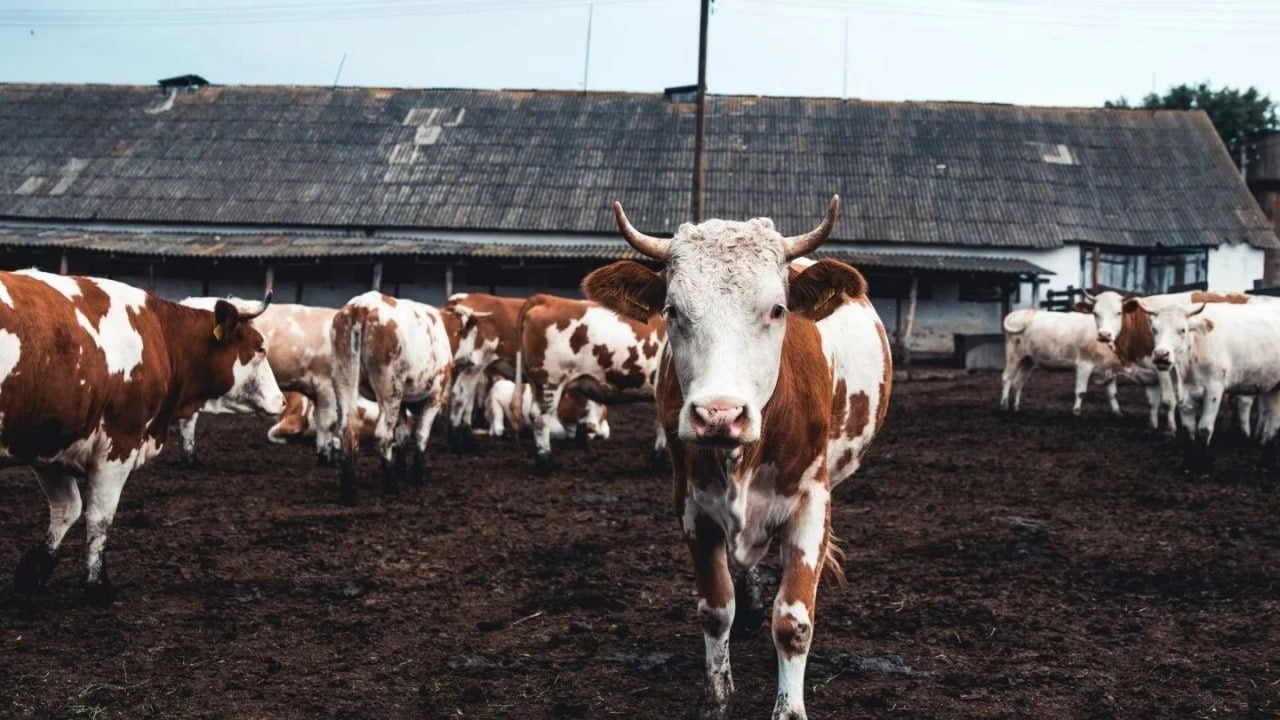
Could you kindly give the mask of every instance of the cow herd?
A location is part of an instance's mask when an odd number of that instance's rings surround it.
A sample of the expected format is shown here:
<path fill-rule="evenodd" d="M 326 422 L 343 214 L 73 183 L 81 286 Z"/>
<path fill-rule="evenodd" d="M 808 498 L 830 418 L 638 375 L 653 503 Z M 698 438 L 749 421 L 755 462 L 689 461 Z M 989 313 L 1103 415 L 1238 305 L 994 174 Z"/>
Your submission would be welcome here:
<path fill-rule="evenodd" d="M 1189 467 L 1203 470 L 1210 462 L 1209 448 L 1224 400 L 1231 397 L 1240 433 L 1263 446 L 1262 465 L 1274 465 L 1277 429 L 1280 425 L 1280 300 L 1265 296 L 1197 291 L 1156 295 L 1126 297 L 1112 290 L 1088 295 L 1070 313 L 1031 309 L 1017 310 L 1004 317 L 1006 363 L 1000 400 L 1001 409 L 1018 411 L 1023 386 L 1034 367 L 1074 369 L 1076 377 L 1073 413 L 1079 415 L 1090 377 L 1104 385 L 1112 412 L 1120 414 L 1115 384 L 1118 377 L 1143 385 L 1148 399 L 1150 428 L 1184 436 Z"/>
<path fill-rule="evenodd" d="M 727 645 L 736 614 L 761 613 L 751 571 L 776 542 L 783 575 L 769 615 L 779 664 L 775 717 L 805 718 L 803 679 L 813 633 L 818 578 L 835 566 L 830 524 L 832 488 L 855 472 L 886 417 L 892 382 L 889 342 L 857 269 L 837 261 L 804 259 L 828 238 L 839 210 L 834 196 L 820 225 L 805 234 L 784 238 L 767 218 L 682 224 L 673 238 L 650 237 L 633 228 L 619 204 L 613 207 L 620 233 L 634 249 L 662 268 L 625 260 L 595 270 L 581 282 L 587 301 L 538 294 L 524 299 L 460 293 L 439 307 L 369 291 L 334 309 L 259 301 L 197 297 L 173 303 L 117 281 L 36 271 L 0 272 L 0 467 L 32 466 L 49 502 L 49 529 L 42 542 L 22 555 L 15 572 L 15 591 L 30 597 L 49 582 L 64 534 L 83 515 L 88 529 L 86 597 L 102 604 L 116 599 L 105 564 L 105 538 L 129 473 L 159 453 L 172 423 L 179 424 L 183 462 L 197 462 L 197 413 L 258 412 L 277 418 L 267 435 L 272 442 L 313 442 L 320 462 L 337 467 L 341 502 L 356 502 L 356 457 L 363 447 L 379 458 L 384 494 L 429 479 L 428 439 L 438 416 L 447 421 L 450 445 L 473 446 L 477 413 L 491 437 L 528 429 L 533 437 L 535 470 L 553 471 L 552 438 L 607 439 L 609 404 L 637 400 L 655 402 L 655 451 L 670 461 L 678 517 L 693 560 L 706 659 L 704 713 L 725 716 L 733 689 Z"/>

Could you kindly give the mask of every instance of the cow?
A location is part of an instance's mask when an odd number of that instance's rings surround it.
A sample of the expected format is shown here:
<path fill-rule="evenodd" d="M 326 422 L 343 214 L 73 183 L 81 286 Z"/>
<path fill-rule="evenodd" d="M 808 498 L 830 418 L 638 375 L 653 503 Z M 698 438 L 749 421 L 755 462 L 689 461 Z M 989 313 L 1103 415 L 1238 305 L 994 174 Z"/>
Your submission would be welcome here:
<path fill-rule="evenodd" d="M 1079 417 L 1090 377 L 1099 373 L 1111 411 L 1120 416 L 1115 376 L 1122 366 L 1115 352 L 1099 340 L 1092 318 L 1073 312 L 1053 312 L 1030 308 L 1011 311 L 1002 322 L 1005 336 L 1006 358 L 1000 401 L 1001 410 L 1019 411 L 1022 391 L 1033 370 L 1038 367 L 1050 369 L 1070 369 L 1075 371 L 1075 392 L 1072 413 Z"/>
<path fill-rule="evenodd" d="M 813 251 L 831 234 L 840 203 L 834 195 L 820 226 L 800 236 L 782 237 L 767 217 L 741 222 L 716 219 L 681 225 L 670 240 L 644 235 L 633 227 L 618 202 L 613 207 L 620 233 L 634 249 L 666 266 L 661 274 L 635 261 L 619 261 L 590 273 L 582 283 L 586 296 L 638 322 L 658 312 L 666 319 L 667 335 L 656 392 L 657 410 L 667 441 L 674 478 L 676 511 L 692 556 L 706 655 L 705 716 L 725 717 L 734 688 L 727 645 L 737 606 L 729 562 L 753 568 L 777 539 L 783 575 L 772 608 L 772 633 L 778 660 L 778 683 L 773 718 L 805 718 L 804 673 L 814 628 L 816 591 L 823 568 L 835 566 L 830 528 L 832 488 L 855 471 L 884 420 L 893 381 L 888 337 L 868 298 L 865 280 L 854 267 L 826 258 L 797 273 L 787 262 Z"/>
<path fill-rule="evenodd" d="M 1104 291 L 1095 295 L 1085 292 L 1085 302 L 1077 303 L 1076 310 L 1093 315 L 1098 339 L 1113 349 L 1126 369 L 1126 374 L 1145 386 L 1151 410 L 1149 423 L 1153 431 L 1160 428 L 1159 418 L 1161 414 L 1167 419 L 1166 432 L 1173 435 L 1178 427 L 1174 415 L 1179 394 L 1180 378 L 1165 372 L 1158 372 L 1153 358 L 1154 340 L 1150 316 L 1135 296 L 1126 297 L 1115 291 Z M 1200 303 L 1243 304 L 1272 301 L 1238 293 L 1219 293 L 1202 291 L 1175 293 L 1147 296 L 1143 302 L 1148 308 L 1175 305 L 1188 308 Z M 1247 438 L 1252 434 L 1250 424 L 1252 397 L 1236 396 L 1237 415 L 1241 430 Z"/>
<path fill-rule="evenodd" d="M 117 595 L 106 569 L 105 542 L 121 493 L 130 473 L 160 452 L 172 421 L 192 415 L 205 402 L 220 398 L 224 407 L 275 413 L 284 401 L 267 363 L 263 337 L 250 322 L 263 308 L 249 314 L 224 301 L 210 311 L 187 308 L 114 280 L 26 271 L 0 273 L 0 467 L 31 465 L 49 502 L 50 523 L 43 543 L 25 552 L 15 572 L 15 591 L 28 595 L 48 584 L 63 537 L 84 512 L 87 541 L 86 599 L 97 604 L 111 604 Z M 83 502 L 77 482 L 82 477 L 86 482 Z"/>
<path fill-rule="evenodd" d="M 580 427 L 582 440 L 608 439 L 611 433 L 607 406 L 584 397 L 577 392 L 567 391 L 562 393 L 556 413 L 550 420 L 550 435 L 552 439 L 576 438 Z M 486 403 L 485 416 L 489 424 L 489 434 L 493 437 L 500 437 L 504 434 L 506 424 L 510 421 L 516 385 L 513 381 L 501 378 L 492 383 Z M 526 410 L 523 424 L 533 424 L 533 413 L 532 390 L 530 385 L 525 384 L 522 405 Z M 519 427 L 513 421 L 512 427 Z"/>
<path fill-rule="evenodd" d="M 314 402 L 302 392 L 286 391 L 284 395 L 284 406 L 275 423 L 267 432 L 267 438 L 271 443 L 284 444 L 306 442 L 313 442 L 317 433 Z M 379 415 L 379 406 L 371 400 L 362 397 L 357 400 L 358 434 L 362 442 L 372 440 Z"/>
<path fill-rule="evenodd" d="M 550 472 L 556 466 L 551 453 L 551 419 L 566 386 L 576 381 L 590 399 L 606 403 L 652 398 L 659 351 L 665 336 L 665 325 L 661 317 L 653 315 L 637 321 L 634 313 L 625 315 L 591 301 L 571 299 L 545 294 L 536 294 L 524 301 L 517 325 L 521 353 L 516 364 L 516 381 L 519 386 L 527 379 L 534 401 L 532 428 L 535 442 L 535 469 L 541 473 Z M 523 392 L 515 394 L 512 417 L 518 421 L 524 414 Z"/>
<path fill-rule="evenodd" d="M 454 379 L 450 394 L 450 410 L 449 414 L 451 443 L 461 448 L 473 445 L 472 419 L 477 400 L 487 399 L 488 376 L 485 371 L 497 361 L 509 367 L 508 374 L 513 373 L 518 347 L 516 333 L 518 317 L 525 298 L 504 297 L 482 293 L 459 293 L 451 296 L 440 312 L 455 316 L 458 325 L 457 342 L 454 353 Z"/>
<path fill-rule="evenodd" d="M 372 291 L 357 296 L 336 311 L 331 327 L 333 362 L 332 375 L 338 416 L 339 462 L 341 469 L 340 501 L 348 505 L 355 502 L 355 459 L 359 446 L 358 399 L 363 392 L 376 401 L 380 417 L 374 432 L 374 440 L 382 465 L 383 491 L 395 495 L 405 474 L 407 443 L 412 437 L 413 466 L 407 480 L 418 486 L 427 480 L 425 453 L 431 429 L 437 415 L 446 407 L 452 372 L 452 350 L 446 327 L 437 307 Z"/>
<path fill-rule="evenodd" d="M 1183 389 L 1179 399 L 1179 412 L 1183 425 L 1189 432 L 1192 451 L 1188 456 L 1193 466 L 1206 463 L 1218 412 L 1225 393 L 1262 396 L 1262 405 L 1257 438 L 1264 448 L 1264 465 L 1274 465 L 1276 458 L 1276 432 L 1280 422 L 1280 308 L 1272 304 L 1241 304 L 1202 302 L 1190 309 L 1179 303 L 1152 304 L 1146 297 L 1135 301 L 1149 317 L 1153 338 L 1152 360 L 1161 371 L 1175 370 Z"/>
<path fill-rule="evenodd" d="M 337 421 L 331 376 L 331 360 L 329 330 L 336 309 L 295 304 L 272 304 L 253 324 L 266 340 L 269 364 L 281 390 L 303 393 L 311 402 L 315 413 L 314 433 L 317 455 L 321 464 L 331 464 L 337 445 L 334 429 Z M 179 422 L 182 441 L 181 461 L 185 464 L 196 464 L 195 436 L 198 414 Z M 182 304 L 210 310 L 220 299 L 210 297 L 195 297 L 182 300 Z M 216 413 L 225 411 L 215 399 L 200 411 Z M 229 298 L 232 303 L 243 308 L 247 304 L 241 300 Z"/>

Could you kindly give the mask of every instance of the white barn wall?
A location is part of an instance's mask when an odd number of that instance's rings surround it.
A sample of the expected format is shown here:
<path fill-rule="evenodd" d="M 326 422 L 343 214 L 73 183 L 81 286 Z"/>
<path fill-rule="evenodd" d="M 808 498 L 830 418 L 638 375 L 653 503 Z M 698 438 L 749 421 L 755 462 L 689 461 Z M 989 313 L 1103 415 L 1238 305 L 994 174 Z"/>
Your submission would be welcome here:
<path fill-rule="evenodd" d="M 1208 252 L 1208 285 L 1210 290 L 1226 292 L 1251 290 L 1254 286 L 1254 281 L 1263 279 L 1265 270 L 1265 251 L 1251 246 L 1245 243 L 1224 244 Z"/>

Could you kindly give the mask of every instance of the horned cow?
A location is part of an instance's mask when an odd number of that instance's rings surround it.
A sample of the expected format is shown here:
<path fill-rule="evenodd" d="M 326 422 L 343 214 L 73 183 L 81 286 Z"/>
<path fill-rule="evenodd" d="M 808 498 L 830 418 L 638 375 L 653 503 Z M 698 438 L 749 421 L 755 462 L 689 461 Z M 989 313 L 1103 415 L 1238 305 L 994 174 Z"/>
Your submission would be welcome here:
<path fill-rule="evenodd" d="M 667 340 L 656 390 L 657 408 L 673 466 L 676 507 L 693 561 L 706 654 L 705 715 L 724 718 L 734 690 L 727 643 L 737 607 L 729 563 L 751 568 L 761 560 L 774 540 L 778 542 L 783 577 L 772 607 L 772 632 L 778 659 L 778 683 L 773 718 L 805 718 L 804 673 L 814 629 L 818 580 L 832 558 L 830 490 L 854 471 L 884 420 L 891 388 L 892 368 L 886 334 L 867 296 L 865 279 L 852 267 L 826 258 L 796 273 L 787 263 L 817 248 L 831 234 L 838 212 L 838 197 L 832 197 L 825 219 L 816 229 L 796 237 L 782 237 L 766 217 L 743 222 L 716 220 L 681 225 L 672 239 L 659 239 L 636 231 L 617 202 L 613 208 L 622 235 L 637 251 L 666 265 L 663 275 L 633 261 L 619 261 L 589 274 L 582 286 L 588 297 L 637 321 L 659 311 L 667 322 Z"/>
<path fill-rule="evenodd" d="M 0 272 L 0 466 L 31 465 L 49 502 L 50 524 L 43 543 L 25 553 L 15 572 L 15 590 L 28 595 L 48 583 L 63 536 L 84 513 L 88 548 L 85 593 L 92 602 L 110 603 L 116 594 L 106 569 L 104 545 L 121 493 L 130 473 L 160 452 L 172 421 L 192 415 L 207 401 L 218 399 L 227 408 L 277 413 L 283 398 L 267 363 L 263 337 L 250 323 L 255 313 L 244 313 L 228 302 L 217 302 L 211 311 L 188 308 L 119 282 L 96 278 L 56 275 L 34 271 Z M 86 479 L 84 499 L 76 482 Z"/>

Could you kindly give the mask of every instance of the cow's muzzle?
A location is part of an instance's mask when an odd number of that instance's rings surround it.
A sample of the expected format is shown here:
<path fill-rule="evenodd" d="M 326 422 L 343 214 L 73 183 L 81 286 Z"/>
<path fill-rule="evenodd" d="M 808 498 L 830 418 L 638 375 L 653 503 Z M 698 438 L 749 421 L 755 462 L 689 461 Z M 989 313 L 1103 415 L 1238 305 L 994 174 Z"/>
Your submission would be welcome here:
<path fill-rule="evenodd" d="M 713 400 L 702 404 L 691 404 L 689 411 L 689 425 L 694 435 L 694 440 L 699 443 L 723 445 L 736 445 L 742 442 L 742 438 L 750 423 L 749 416 L 744 405 L 721 400 Z"/>

